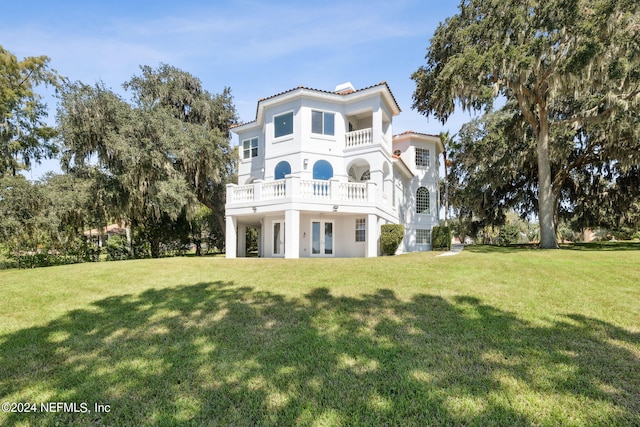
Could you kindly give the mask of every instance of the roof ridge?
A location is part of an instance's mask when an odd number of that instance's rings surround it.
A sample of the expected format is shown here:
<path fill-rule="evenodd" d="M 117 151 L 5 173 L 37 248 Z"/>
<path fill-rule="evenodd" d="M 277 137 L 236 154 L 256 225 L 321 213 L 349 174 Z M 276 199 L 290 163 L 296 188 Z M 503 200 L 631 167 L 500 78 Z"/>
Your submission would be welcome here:
<path fill-rule="evenodd" d="M 255 122 L 257 119 L 259 111 L 260 103 L 298 90 L 305 90 L 339 96 L 348 96 L 354 94 L 380 86 L 386 86 L 387 89 L 399 111 L 402 111 L 394 95 L 386 81 L 382 81 L 379 83 L 355 90 L 353 92 L 341 93 L 320 89 L 313 88 L 302 85 L 298 85 L 297 87 L 280 92 L 270 96 L 258 99 L 255 118 L 251 121 L 239 123 L 231 126 L 231 129 Z"/>

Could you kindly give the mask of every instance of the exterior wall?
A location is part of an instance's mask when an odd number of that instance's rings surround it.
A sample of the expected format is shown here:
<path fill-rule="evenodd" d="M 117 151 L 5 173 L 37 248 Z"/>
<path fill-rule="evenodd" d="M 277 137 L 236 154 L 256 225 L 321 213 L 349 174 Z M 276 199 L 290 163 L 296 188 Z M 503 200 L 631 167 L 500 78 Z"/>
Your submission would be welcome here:
<path fill-rule="evenodd" d="M 227 185 L 227 240 L 233 244 L 232 254 L 226 256 L 244 255 L 244 232 L 247 226 L 259 227 L 261 255 L 267 257 L 312 257 L 312 221 L 331 221 L 333 225 L 333 257 L 378 256 L 380 225 L 387 223 L 403 223 L 407 233 L 399 251 L 425 250 L 415 244 L 415 229 L 429 229 L 438 222 L 438 177 L 437 164 L 438 146 L 433 136 L 411 133 L 392 137 L 392 117 L 400 111 L 389 100 L 384 88 L 375 88 L 353 97 L 300 88 L 259 102 L 257 121 L 239 127 L 236 131 L 240 140 L 238 175 L 239 185 Z M 334 135 L 312 133 L 312 111 L 334 113 Z M 274 118 L 289 112 L 293 113 L 293 133 L 275 138 Z M 416 214 L 416 191 L 421 185 L 429 189 L 431 214 Z M 319 160 L 329 161 L 333 170 L 333 177 L 328 181 L 313 180 L 313 166 Z M 415 147 L 430 148 L 430 166 L 425 169 L 415 168 Z M 243 141 L 258 137 L 258 153 L 256 157 L 243 158 Z M 366 219 L 366 242 L 356 242 L 356 219 Z M 290 173 L 283 179 L 276 179 L 275 168 L 282 160 L 289 163 Z M 274 226 L 280 224 L 279 253 L 274 252 Z M 400 159 L 391 156 L 396 150 L 400 150 Z M 242 235 L 229 236 L 235 229 Z"/>
<path fill-rule="evenodd" d="M 400 152 L 401 159 L 413 169 L 414 177 L 408 182 L 404 182 L 404 204 L 398 215 L 405 226 L 405 238 L 403 242 L 403 250 L 408 252 L 430 250 L 432 244 L 416 244 L 416 229 L 430 230 L 434 226 L 439 224 L 438 154 L 440 154 L 437 137 L 418 135 L 414 136 L 408 135 L 404 137 L 402 135 L 394 141 L 393 147 L 395 152 Z M 427 188 L 429 195 L 430 214 L 417 213 L 417 192 L 420 187 Z M 417 166 L 416 161 L 416 148 L 429 149 L 429 162 L 427 167 Z"/>
<path fill-rule="evenodd" d="M 330 255 L 312 255 L 312 222 L 316 221 L 333 223 L 333 253 L 330 257 L 364 257 L 366 254 L 366 242 L 355 242 L 356 219 L 367 219 L 367 215 L 330 215 L 306 212 L 300 215 L 298 239 L 299 243 L 299 248 L 298 257 L 302 258 L 311 257 L 327 257 Z M 279 223 L 288 226 L 284 215 L 275 215 L 273 216 L 265 217 L 263 221 L 263 228 L 261 233 L 263 254 L 266 257 L 284 257 L 284 252 L 277 254 L 274 253 L 274 223 Z M 373 237 L 378 242 L 379 236 L 375 235 Z M 286 232 L 282 228 L 280 233 Z M 281 243 L 285 244 L 286 240 Z"/>

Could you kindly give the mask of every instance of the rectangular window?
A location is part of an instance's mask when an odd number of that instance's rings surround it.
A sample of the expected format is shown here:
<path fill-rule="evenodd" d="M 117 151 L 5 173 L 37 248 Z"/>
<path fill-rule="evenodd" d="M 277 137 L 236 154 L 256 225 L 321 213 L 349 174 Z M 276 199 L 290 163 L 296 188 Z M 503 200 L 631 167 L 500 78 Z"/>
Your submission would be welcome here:
<path fill-rule="evenodd" d="M 335 114 L 326 112 L 312 111 L 312 133 L 328 135 L 334 135 L 335 119 Z"/>
<path fill-rule="evenodd" d="M 416 147 L 415 150 L 415 163 L 417 168 L 422 168 L 424 169 L 429 167 L 430 154 L 429 149 L 420 148 Z"/>
<path fill-rule="evenodd" d="M 258 138 L 251 138 L 253 139 L 248 139 L 243 141 L 243 159 L 245 159 L 258 156 Z"/>
<path fill-rule="evenodd" d="M 431 231 L 427 229 L 416 229 L 416 244 L 431 244 Z"/>
<path fill-rule="evenodd" d="M 365 242 L 366 240 L 366 220 L 364 219 L 356 219 L 355 222 L 355 241 L 358 242 Z"/>
<path fill-rule="evenodd" d="M 274 117 L 274 137 L 277 138 L 282 136 L 289 135 L 293 133 L 293 112 L 290 112 Z"/>

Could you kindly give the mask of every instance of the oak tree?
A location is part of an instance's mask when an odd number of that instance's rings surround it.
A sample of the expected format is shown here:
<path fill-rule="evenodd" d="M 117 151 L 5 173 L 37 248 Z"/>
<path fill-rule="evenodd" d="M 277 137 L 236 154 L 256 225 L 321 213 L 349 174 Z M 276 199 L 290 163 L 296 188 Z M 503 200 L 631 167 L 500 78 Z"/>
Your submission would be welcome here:
<path fill-rule="evenodd" d="M 599 140 L 610 147 L 611 161 L 619 162 L 623 168 L 631 167 L 637 159 L 620 154 L 638 146 L 638 129 L 632 125 L 640 104 L 640 4 L 635 0 L 461 0 L 458 13 L 439 25 L 435 32 L 426 56 L 426 65 L 420 67 L 412 76 L 416 84 L 413 107 L 427 115 L 433 115 L 444 123 L 457 106 L 467 110 L 491 109 L 494 98 L 502 96 L 516 105 L 524 123 L 531 129 L 535 142 L 535 158 L 530 160 L 537 172 L 537 204 L 542 248 L 558 248 L 556 232 L 558 201 L 564 178 L 562 171 L 552 171 L 552 163 L 562 164 L 572 150 L 573 138 L 554 139 L 554 134 L 564 134 L 568 128 L 572 134 L 594 135 L 590 128 L 594 124 L 606 133 Z M 587 142 L 585 158 L 602 154 Z M 512 158 L 521 155 L 514 146 Z M 618 144 L 623 145 L 623 150 L 616 154 Z"/>

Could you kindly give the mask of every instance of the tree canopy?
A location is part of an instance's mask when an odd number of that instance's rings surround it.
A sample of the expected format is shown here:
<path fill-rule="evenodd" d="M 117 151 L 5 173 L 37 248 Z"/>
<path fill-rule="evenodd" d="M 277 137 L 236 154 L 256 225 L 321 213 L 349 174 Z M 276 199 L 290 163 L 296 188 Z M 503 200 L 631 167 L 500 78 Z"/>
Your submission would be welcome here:
<path fill-rule="evenodd" d="M 32 162 L 39 162 L 43 159 L 52 157 L 57 153 L 57 148 L 54 142 L 55 129 L 44 122 L 47 115 L 46 107 L 36 89 L 40 85 L 48 85 L 58 88 L 65 80 L 49 67 L 50 58 L 43 56 L 27 57 L 20 61 L 15 55 L 4 49 L 0 44 L 0 178 L 4 175 L 15 175 L 21 170 L 30 169 Z"/>
<path fill-rule="evenodd" d="M 415 81 L 414 108 L 427 115 L 433 115 L 444 123 L 457 106 L 471 110 L 491 109 L 495 97 L 501 95 L 511 102 L 518 113 L 512 117 L 520 123 L 523 137 L 529 132 L 535 142 L 534 158 L 527 143 L 511 139 L 507 148 L 514 159 L 522 156 L 527 165 L 535 167 L 536 177 L 526 177 L 526 184 L 537 191 L 536 201 L 540 226 L 541 248 L 557 248 L 555 229 L 561 191 L 572 169 L 567 167 L 570 161 L 585 167 L 595 158 L 602 163 L 616 164 L 623 173 L 638 164 L 639 134 L 637 119 L 640 102 L 640 4 L 634 0 L 551 0 L 543 2 L 536 0 L 462 0 L 459 6 L 459 13 L 438 26 L 427 53 L 426 63 L 411 76 Z M 576 147 L 582 143 L 583 151 L 575 159 Z"/>
<path fill-rule="evenodd" d="M 80 83 L 69 84 L 63 89 L 58 117 L 61 137 L 64 145 L 63 164 L 65 170 L 78 176 L 91 177 L 100 183 L 100 194 L 111 217 L 123 220 L 138 228 L 150 240 L 153 257 L 159 254 L 159 234 L 166 226 L 166 221 L 175 221 L 198 210 L 201 202 L 224 219 L 224 198 L 215 199 L 211 196 L 230 180 L 235 167 L 235 152 L 229 145 L 229 127 L 236 119 L 229 89 L 215 96 L 202 89 L 200 81 L 187 73 L 165 64 L 156 69 L 142 66 L 142 75 L 134 77 L 123 86 L 131 92 L 133 102 L 129 103 L 100 84 L 90 86 Z"/>

